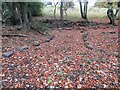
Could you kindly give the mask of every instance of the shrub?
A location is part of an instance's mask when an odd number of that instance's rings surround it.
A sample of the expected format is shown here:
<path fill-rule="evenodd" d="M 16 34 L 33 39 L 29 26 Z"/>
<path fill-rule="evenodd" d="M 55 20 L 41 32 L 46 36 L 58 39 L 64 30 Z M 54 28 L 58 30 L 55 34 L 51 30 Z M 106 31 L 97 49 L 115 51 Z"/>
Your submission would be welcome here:
<path fill-rule="evenodd" d="M 42 16 L 43 3 L 41 2 L 33 2 L 29 4 L 29 8 L 31 12 L 32 16 Z"/>

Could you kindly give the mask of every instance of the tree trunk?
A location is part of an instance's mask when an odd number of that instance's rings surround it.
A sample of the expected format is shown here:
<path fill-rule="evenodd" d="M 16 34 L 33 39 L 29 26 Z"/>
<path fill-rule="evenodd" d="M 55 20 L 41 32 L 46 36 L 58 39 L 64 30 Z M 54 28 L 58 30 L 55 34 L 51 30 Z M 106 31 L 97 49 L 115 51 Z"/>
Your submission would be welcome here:
<path fill-rule="evenodd" d="M 22 23 L 21 19 L 21 15 L 19 10 L 20 6 L 19 8 L 19 3 L 15 2 L 13 2 L 13 12 L 12 10 L 14 17 L 14 22 L 15 24 L 13 25 L 20 24 Z"/>
<path fill-rule="evenodd" d="M 22 3 L 23 10 L 22 8 L 23 12 L 23 18 L 24 24 L 24 28 L 28 30 L 30 29 L 28 16 L 28 9 L 27 11 L 28 7 L 28 2 L 24 2 L 26 3 Z"/>
<path fill-rule="evenodd" d="M 67 17 L 67 9 L 64 9 L 65 14 Z"/>
<path fill-rule="evenodd" d="M 56 5 L 54 2 L 54 18 L 56 18 L 56 7 L 58 3 L 57 1 Z"/>
<path fill-rule="evenodd" d="M 32 21 L 32 15 L 30 7 L 31 2 L 29 2 L 28 5 L 28 17 L 29 21 Z"/>
<path fill-rule="evenodd" d="M 117 16 L 119 9 L 117 9 L 115 14 L 115 18 Z"/>
<path fill-rule="evenodd" d="M 79 0 L 80 9 L 81 17 L 84 18 L 84 16 L 82 8 L 82 4 L 81 0 Z"/>
<path fill-rule="evenodd" d="M 81 0 L 79 0 L 80 10 L 81 16 L 83 19 L 87 19 L 87 13 L 88 1 L 86 0 L 84 2 L 84 10 L 83 8 Z"/>
<path fill-rule="evenodd" d="M 16 25 L 17 23 L 17 19 L 16 6 L 16 2 L 6 2 L 8 9 L 11 11 L 13 19 L 12 22 L 13 25 Z"/>
<path fill-rule="evenodd" d="M 88 2 L 86 0 L 84 3 L 84 19 L 87 19 L 87 10 Z"/>
<path fill-rule="evenodd" d="M 60 11 L 60 20 L 63 20 L 63 1 L 61 0 Z"/>
<path fill-rule="evenodd" d="M 19 10 L 20 16 L 21 20 L 20 18 L 22 25 L 24 21 L 23 18 L 23 5 L 22 4 L 24 3 L 19 2 Z"/>
<path fill-rule="evenodd" d="M 118 27 L 120 31 L 120 7 L 118 10 Z"/>
<path fill-rule="evenodd" d="M 32 15 L 31 11 L 28 11 L 28 17 L 29 21 L 32 21 Z"/>

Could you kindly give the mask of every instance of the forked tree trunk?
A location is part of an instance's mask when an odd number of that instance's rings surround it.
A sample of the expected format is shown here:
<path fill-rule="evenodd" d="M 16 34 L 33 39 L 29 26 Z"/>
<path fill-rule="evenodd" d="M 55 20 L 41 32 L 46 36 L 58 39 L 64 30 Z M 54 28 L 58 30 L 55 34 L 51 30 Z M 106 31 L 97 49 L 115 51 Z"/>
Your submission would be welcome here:
<path fill-rule="evenodd" d="M 84 18 L 82 7 L 82 3 L 81 0 L 79 0 L 80 9 L 81 17 Z"/>
<path fill-rule="evenodd" d="M 87 19 L 87 13 L 88 1 L 86 0 L 84 2 L 84 10 L 83 8 L 81 0 L 79 0 L 80 10 L 81 16 L 83 19 Z"/>
<path fill-rule="evenodd" d="M 84 19 L 87 19 L 87 10 L 88 2 L 86 0 L 84 3 Z"/>
<path fill-rule="evenodd" d="M 56 7 L 58 3 L 57 1 L 56 5 L 54 2 L 54 18 L 56 18 Z"/>

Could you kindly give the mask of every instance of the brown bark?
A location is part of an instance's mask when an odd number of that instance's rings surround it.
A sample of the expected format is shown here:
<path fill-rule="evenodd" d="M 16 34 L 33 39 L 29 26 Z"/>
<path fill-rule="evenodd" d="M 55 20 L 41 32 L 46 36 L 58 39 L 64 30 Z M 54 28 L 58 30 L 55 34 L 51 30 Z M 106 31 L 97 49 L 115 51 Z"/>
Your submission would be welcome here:
<path fill-rule="evenodd" d="M 23 18 L 24 24 L 23 24 L 25 29 L 28 30 L 30 29 L 28 16 L 28 2 L 23 3 L 21 4 L 22 6 Z"/>

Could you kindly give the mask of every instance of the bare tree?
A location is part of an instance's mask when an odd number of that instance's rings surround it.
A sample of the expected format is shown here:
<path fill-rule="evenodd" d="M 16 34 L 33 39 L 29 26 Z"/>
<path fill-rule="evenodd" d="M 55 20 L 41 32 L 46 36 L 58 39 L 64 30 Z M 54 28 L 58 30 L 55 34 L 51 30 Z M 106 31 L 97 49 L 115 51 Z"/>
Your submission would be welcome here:
<path fill-rule="evenodd" d="M 75 2 L 72 1 L 68 2 L 64 2 L 63 9 L 64 12 L 67 17 L 67 11 L 69 8 L 73 8 L 75 4 L 73 3 Z"/>
<path fill-rule="evenodd" d="M 54 6 L 54 18 L 56 18 L 56 8 L 59 2 L 56 2 L 55 4 L 54 0 L 53 0 Z"/>

